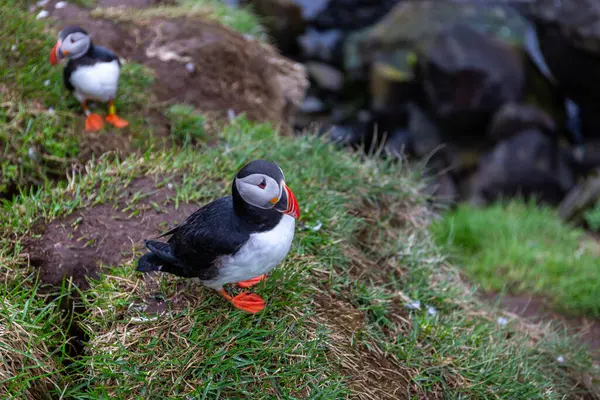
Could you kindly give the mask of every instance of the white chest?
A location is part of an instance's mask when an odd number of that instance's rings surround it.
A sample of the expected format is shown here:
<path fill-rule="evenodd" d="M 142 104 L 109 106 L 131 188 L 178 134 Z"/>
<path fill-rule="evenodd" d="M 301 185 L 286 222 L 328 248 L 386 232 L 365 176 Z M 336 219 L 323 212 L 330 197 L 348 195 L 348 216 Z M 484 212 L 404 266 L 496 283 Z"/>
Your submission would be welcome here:
<path fill-rule="evenodd" d="M 295 219 L 285 214 L 278 225 L 271 231 L 253 234 L 243 247 L 233 256 L 226 256 L 221 259 L 221 266 L 219 270 L 219 277 L 211 281 L 205 282 L 204 285 L 218 289 L 225 284 L 244 281 L 261 275 L 270 271 L 278 265 L 285 258 L 289 251 L 294 237 L 295 225 Z"/>
<path fill-rule="evenodd" d="M 117 60 L 110 62 L 100 62 L 94 65 L 86 66 L 79 66 L 71 75 L 70 80 L 75 88 L 75 94 L 80 101 L 88 99 L 105 102 L 115 98 L 117 90 L 120 73 L 120 68 Z"/>

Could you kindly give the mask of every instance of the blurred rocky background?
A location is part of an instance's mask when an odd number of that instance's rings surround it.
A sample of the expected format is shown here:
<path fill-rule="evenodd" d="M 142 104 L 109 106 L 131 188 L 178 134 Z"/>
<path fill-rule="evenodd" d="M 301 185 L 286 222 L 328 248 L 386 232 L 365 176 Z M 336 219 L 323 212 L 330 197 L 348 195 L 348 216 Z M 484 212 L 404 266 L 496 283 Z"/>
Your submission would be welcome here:
<path fill-rule="evenodd" d="M 269 28 L 272 39 L 284 54 L 306 66 L 311 85 L 295 119 L 295 130 L 299 135 L 313 128 L 339 144 L 387 156 L 415 161 L 430 179 L 432 192 L 441 200 L 451 203 L 462 201 L 483 205 L 498 199 L 520 195 L 561 207 L 561 214 L 567 219 L 578 218 L 582 211 L 582 201 L 576 194 L 585 192 L 590 205 L 598 198 L 594 182 L 595 170 L 600 163 L 600 6 L 597 0 L 467 1 L 343 0 L 229 0 L 231 6 L 250 5 Z"/>

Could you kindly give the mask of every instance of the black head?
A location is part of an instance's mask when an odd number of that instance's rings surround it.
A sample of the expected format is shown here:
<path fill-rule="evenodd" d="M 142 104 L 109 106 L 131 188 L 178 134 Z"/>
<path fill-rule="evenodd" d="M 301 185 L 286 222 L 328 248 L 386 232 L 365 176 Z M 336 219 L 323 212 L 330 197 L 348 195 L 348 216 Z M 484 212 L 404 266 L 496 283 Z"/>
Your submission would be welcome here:
<path fill-rule="evenodd" d="M 82 28 L 78 26 L 67 26 L 60 31 L 58 36 L 58 40 L 62 41 L 71 34 L 76 33 L 80 33 L 86 36 L 90 36 L 88 32 Z"/>
<path fill-rule="evenodd" d="M 92 47 L 92 43 L 91 38 L 87 31 L 77 26 L 68 26 L 59 32 L 57 41 L 50 55 L 50 61 L 51 65 L 56 65 L 61 59 L 66 58 L 76 59 L 85 55 Z"/>
<path fill-rule="evenodd" d="M 297 219 L 300 215 L 297 202 L 295 196 L 287 186 L 283 172 L 277 164 L 266 160 L 255 160 L 244 166 L 237 174 L 234 180 L 232 190 L 233 198 L 238 211 L 243 209 L 247 212 L 258 215 L 268 215 L 275 211 L 281 213 L 290 215 Z"/>

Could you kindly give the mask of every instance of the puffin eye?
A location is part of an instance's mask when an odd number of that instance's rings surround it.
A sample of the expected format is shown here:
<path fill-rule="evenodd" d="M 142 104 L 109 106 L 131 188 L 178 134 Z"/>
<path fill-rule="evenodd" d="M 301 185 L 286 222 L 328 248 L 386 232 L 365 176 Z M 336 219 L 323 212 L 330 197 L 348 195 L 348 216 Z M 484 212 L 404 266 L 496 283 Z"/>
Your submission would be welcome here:
<path fill-rule="evenodd" d="M 262 182 L 258 184 L 258 187 L 262 189 L 265 189 L 267 184 L 266 181 L 267 180 L 263 178 Z"/>

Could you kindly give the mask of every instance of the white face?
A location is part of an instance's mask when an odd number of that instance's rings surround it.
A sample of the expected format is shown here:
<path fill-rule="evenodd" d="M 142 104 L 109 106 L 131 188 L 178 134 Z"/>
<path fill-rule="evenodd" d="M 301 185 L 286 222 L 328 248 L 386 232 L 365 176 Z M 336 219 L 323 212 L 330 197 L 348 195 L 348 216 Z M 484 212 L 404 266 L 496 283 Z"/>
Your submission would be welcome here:
<path fill-rule="evenodd" d="M 75 59 L 80 57 L 84 55 L 88 50 L 90 46 L 91 41 L 89 36 L 81 32 L 76 32 L 66 36 L 62 41 L 59 51 L 66 57 Z"/>
<path fill-rule="evenodd" d="M 264 209 L 272 209 L 281 197 L 282 192 L 282 188 L 279 183 L 269 176 L 257 173 L 243 178 L 237 178 L 235 181 L 236 186 L 239 193 L 245 202 L 256 207 Z"/>

